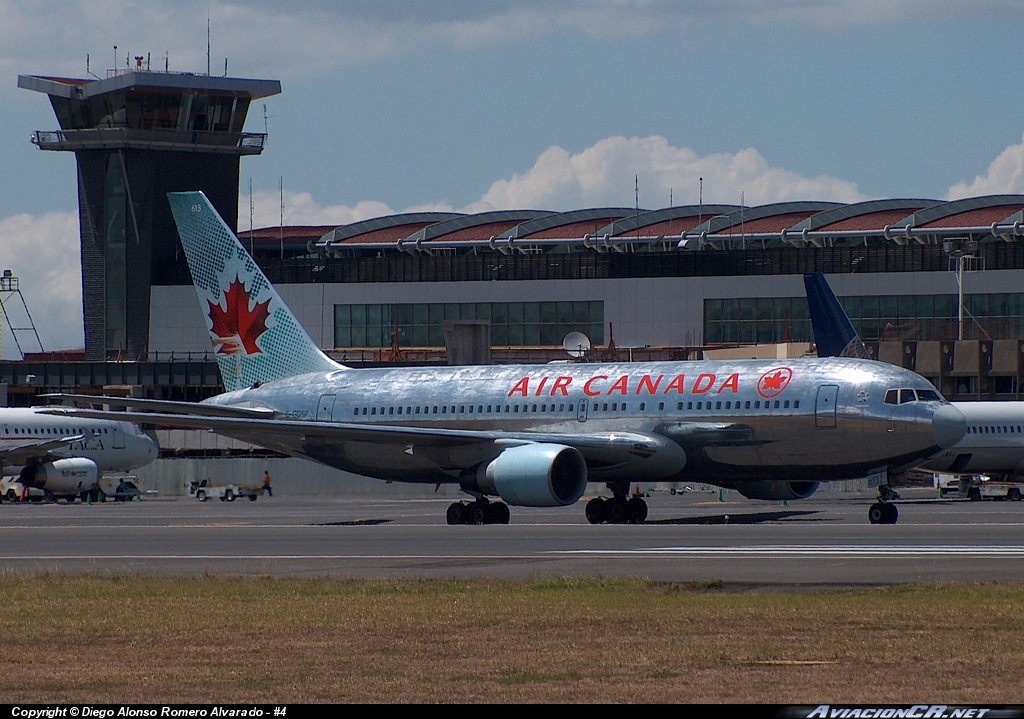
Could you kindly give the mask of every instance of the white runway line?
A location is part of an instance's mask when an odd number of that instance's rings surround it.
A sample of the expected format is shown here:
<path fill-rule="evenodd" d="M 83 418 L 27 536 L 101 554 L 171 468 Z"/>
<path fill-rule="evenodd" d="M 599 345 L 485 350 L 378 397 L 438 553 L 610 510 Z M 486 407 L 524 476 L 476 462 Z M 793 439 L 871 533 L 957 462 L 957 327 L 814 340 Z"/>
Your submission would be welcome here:
<path fill-rule="evenodd" d="M 759 546 L 705 547 L 674 547 L 606 550 L 594 549 L 540 551 L 530 554 L 250 554 L 237 555 L 199 554 L 172 554 L 48 555 L 29 555 L 0 557 L 0 562 L 13 561 L 146 561 L 163 560 L 176 561 L 191 560 L 212 561 L 225 560 L 229 561 L 252 560 L 258 561 L 337 560 L 496 560 L 529 559 L 582 556 L 726 558 L 733 559 L 767 558 L 788 559 L 815 557 L 831 557 L 851 559 L 880 559 L 897 557 L 978 558 L 1024 558 L 1024 546 L 979 546 L 945 545 L 909 546 L 901 547 L 860 545 L 838 546 L 779 545 Z"/>
<path fill-rule="evenodd" d="M 991 546 L 935 545 L 909 546 L 835 545 L 831 546 L 811 545 L 758 545 L 752 546 L 704 547 L 673 547 L 603 550 L 561 550 L 543 553 L 567 555 L 642 556 L 662 556 L 746 558 L 758 557 L 781 558 L 820 557 L 833 557 L 873 559 L 899 557 L 990 557 L 995 558 L 1024 557 L 1024 546 Z"/>

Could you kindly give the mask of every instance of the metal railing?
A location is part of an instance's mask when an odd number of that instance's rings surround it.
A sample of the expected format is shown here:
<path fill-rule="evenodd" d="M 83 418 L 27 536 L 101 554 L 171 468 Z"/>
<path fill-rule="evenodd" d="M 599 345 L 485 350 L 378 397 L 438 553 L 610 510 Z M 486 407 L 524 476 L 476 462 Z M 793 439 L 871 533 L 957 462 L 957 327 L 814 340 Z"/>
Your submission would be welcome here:
<path fill-rule="evenodd" d="M 160 129 L 141 129 L 113 127 L 50 131 L 36 131 L 31 136 L 31 142 L 44 150 L 74 151 L 79 150 L 127 148 L 134 149 L 169 150 L 248 155 L 261 153 L 265 147 L 267 137 L 266 133 L 233 133 L 202 131 L 183 131 Z"/>

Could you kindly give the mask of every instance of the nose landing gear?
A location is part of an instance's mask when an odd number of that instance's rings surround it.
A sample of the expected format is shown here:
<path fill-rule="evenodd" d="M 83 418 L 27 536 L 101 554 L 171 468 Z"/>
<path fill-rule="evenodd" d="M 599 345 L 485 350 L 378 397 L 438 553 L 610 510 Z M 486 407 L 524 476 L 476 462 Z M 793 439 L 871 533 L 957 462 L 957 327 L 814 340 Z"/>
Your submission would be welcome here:
<path fill-rule="evenodd" d="M 868 517 L 871 524 L 896 524 L 898 519 L 898 510 L 896 506 L 890 503 L 890 500 L 896 499 L 900 496 L 884 484 L 879 486 L 879 500 L 869 508 Z"/>

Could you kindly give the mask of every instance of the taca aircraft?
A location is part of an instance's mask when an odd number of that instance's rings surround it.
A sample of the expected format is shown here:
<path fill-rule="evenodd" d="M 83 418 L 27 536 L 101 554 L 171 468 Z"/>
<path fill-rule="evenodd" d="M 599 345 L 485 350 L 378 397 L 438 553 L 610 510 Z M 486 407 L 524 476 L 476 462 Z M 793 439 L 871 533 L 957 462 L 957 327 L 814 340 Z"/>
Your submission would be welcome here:
<path fill-rule="evenodd" d="M 152 424 L 202 428 L 362 475 L 393 481 L 459 484 L 475 501 L 453 503 L 446 512 L 449 524 L 508 522 L 508 505 L 542 507 L 573 505 L 583 496 L 588 481 L 606 484 L 613 496 L 590 500 L 585 511 L 590 522 L 642 522 L 648 511 L 642 498 L 629 498 L 630 482 L 704 482 L 738 490 L 751 498 L 792 499 L 808 497 L 822 482 L 902 471 L 962 439 L 965 418 L 918 375 L 901 368 L 858 359 L 816 359 L 362 369 L 349 369 L 328 358 L 315 344 L 202 193 L 170 193 L 169 200 L 216 353 L 226 392 L 200 404 L 106 399 L 108 405 L 156 411 L 144 418 Z M 915 388 L 922 400 L 892 408 L 882 401 L 891 388 Z M 82 416 L 139 420 L 139 414 L 86 409 L 54 409 Z M 895 507 L 881 501 L 871 509 L 883 521 L 896 522 Z"/>
<path fill-rule="evenodd" d="M 62 418 L 43 413 L 39 408 L 2 408 L 0 412 L 0 468 L 18 469 L 18 480 L 25 489 L 36 487 L 55 497 L 62 497 L 71 503 L 77 497 L 99 499 L 98 481 L 103 472 L 125 472 L 147 464 L 157 458 L 158 449 L 155 441 L 130 422 Z M 11 490 L 6 499 L 15 500 L 20 498 Z"/>
<path fill-rule="evenodd" d="M 967 433 L 959 442 L 921 465 L 920 469 L 958 474 L 1024 475 L 1024 403 L 1017 401 L 952 402 L 965 417 Z M 824 276 L 819 273 L 806 273 L 805 284 L 814 335 L 818 342 L 818 354 L 822 357 L 854 356 L 869 357 L 867 350 Z M 914 400 L 909 392 L 886 396 L 885 401 L 893 406 Z"/>

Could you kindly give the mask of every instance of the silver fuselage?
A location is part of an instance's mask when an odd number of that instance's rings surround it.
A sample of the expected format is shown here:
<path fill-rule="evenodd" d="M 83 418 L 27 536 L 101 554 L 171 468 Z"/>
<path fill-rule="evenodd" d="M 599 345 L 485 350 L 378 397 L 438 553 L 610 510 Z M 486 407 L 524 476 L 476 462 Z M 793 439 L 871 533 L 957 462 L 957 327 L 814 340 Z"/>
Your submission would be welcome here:
<path fill-rule="evenodd" d="M 61 458 L 83 457 L 94 461 L 99 472 L 120 472 L 132 470 L 156 460 L 159 449 L 156 442 L 132 423 L 82 418 L 64 418 L 38 412 L 35 408 L 1 408 L 0 413 L 0 451 L 11 451 L 48 442 L 56 442 L 65 437 L 80 436 L 80 438 L 51 448 L 43 462 Z M 16 462 L 4 462 L 5 468 L 17 468 L 23 464 Z"/>
<path fill-rule="evenodd" d="M 966 418 L 967 432 L 961 440 L 924 464 L 922 468 L 938 472 L 951 472 L 959 474 L 1004 474 L 1019 475 L 1024 474 L 1024 401 L 994 402 L 986 401 L 953 403 Z"/>
<path fill-rule="evenodd" d="M 206 402 L 274 408 L 282 420 L 584 435 L 590 433 L 632 433 L 655 439 L 657 447 L 628 461 L 603 462 L 588 455 L 589 481 L 703 481 L 722 485 L 749 480 L 824 481 L 861 477 L 880 470 L 899 471 L 913 466 L 963 437 L 964 418 L 946 401 L 924 401 L 892 406 L 883 402 L 887 390 L 905 388 L 935 390 L 924 378 L 901 368 L 868 360 L 831 358 L 813 359 L 447 367 L 344 370 L 299 376 L 217 396 Z M 454 482 L 467 462 L 431 455 L 428 462 L 410 443 L 321 442 L 312 431 L 300 439 L 263 430 L 255 437 L 239 429 L 233 436 L 369 477 L 416 482 Z"/>

